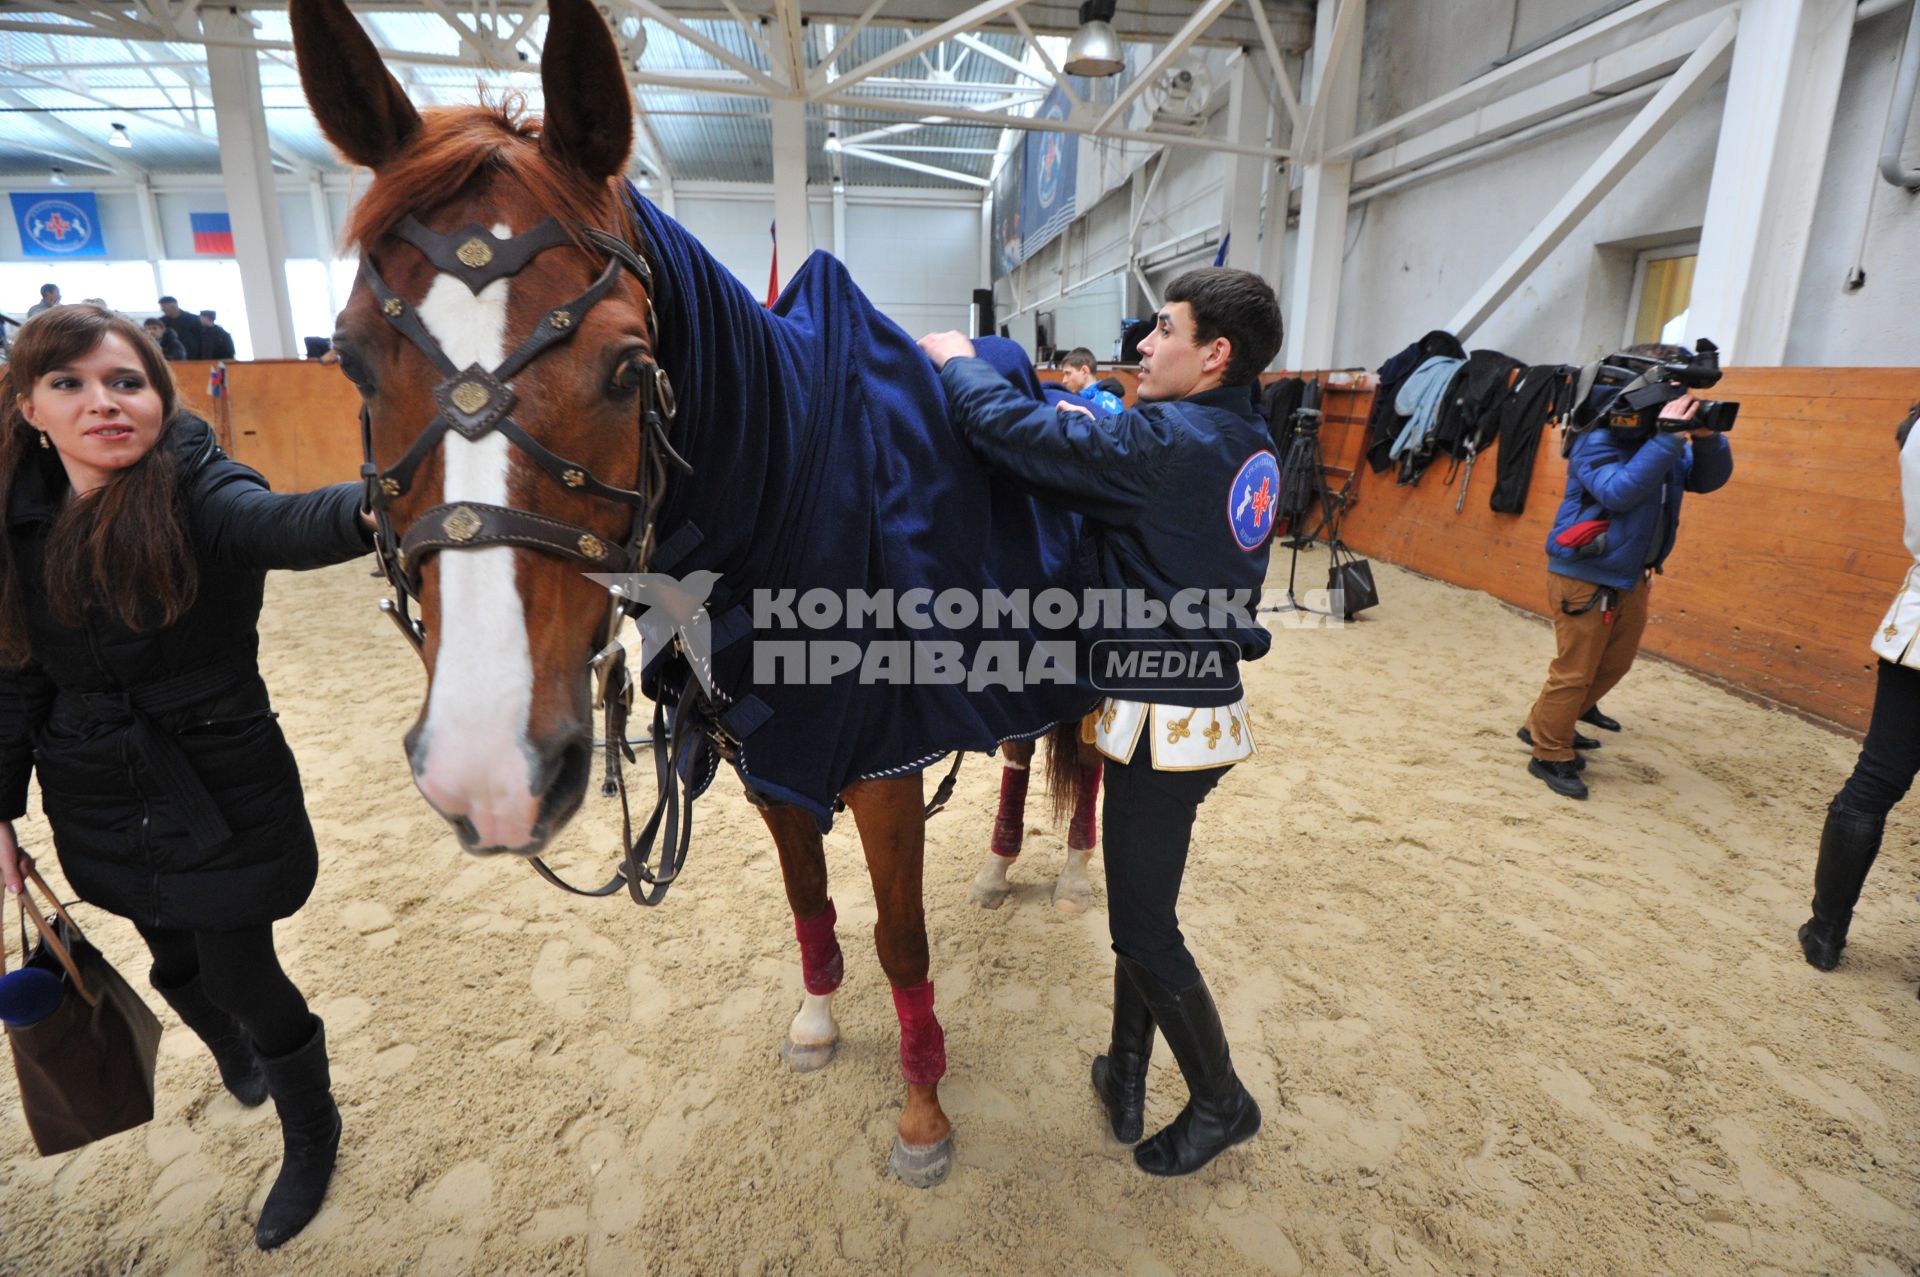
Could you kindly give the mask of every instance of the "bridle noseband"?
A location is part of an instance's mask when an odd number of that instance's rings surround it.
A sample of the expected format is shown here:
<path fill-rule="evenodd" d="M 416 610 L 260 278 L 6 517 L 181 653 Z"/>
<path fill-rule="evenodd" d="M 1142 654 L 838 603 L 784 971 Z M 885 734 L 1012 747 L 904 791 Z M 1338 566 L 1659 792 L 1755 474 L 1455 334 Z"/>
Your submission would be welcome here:
<path fill-rule="evenodd" d="M 375 551 L 395 595 L 380 604 L 424 661 L 425 629 L 412 613 L 424 562 L 436 553 L 502 546 L 534 549 L 611 575 L 645 571 L 653 552 L 655 524 L 664 500 L 669 468 L 693 472 L 667 438 L 677 407 L 670 379 L 653 355 L 658 339 L 653 270 L 643 255 L 620 236 L 587 225 L 571 233 L 552 217 L 503 240 L 476 223 L 450 233 L 436 232 L 409 215 L 391 232 L 423 253 L 440 272 L 458 277 L 476 296 L 490 284 L 516 275 L 546 250 L 585 242 L 608 255 L 607 267 L 584 293 L 547 311 L 531 333 L 497 368 L 456 367 L 410 304 L 387 284 L 365 254 L 358 270 L 386 322 L 415 345 L 443 376 L 432 391 L 438 410 L 395 465 L 382 470 L 374 457 L 370 411 L 363 405 L 360 417 L 366 502 L 376 522 Z M 515 422 L 513 380 L 541 355 L 570 339 L 625 270 L 646 293 L 648 340 L 639 392 L 640 483 L 637 491 L 606 483 L 585 466 L 554 454 Z M 634 602 L 615 591 L 602 640 L 589 668 L 595 679 L 595 708 L 604 711 L 607 778 L 602 792 L 621 796 L 624 828 L 624 862 L 611 881 L 593 892 L 571 887 L 534 856 L 531 864 L 549 882 L 580 895 L 606 896 L 624 884 L 639 903 L 657 904 L 684 862 L 691 829 L 691 795 L 675 792 L 675 764 L 701 719 L 691 680 L 670 726 L 656 704 L 653 735 L 659 798 L 637 841 L 633 836 L 622 761 L 635 760 L 624 734 L 636 691 L 616 634 L 622 620 L 637 609 Z M 418 467 L 451 430 L 474 442 L 496 431 L 566 489 L 632 507 L 633 517 L 625 541 L 616 545 L 576 524 L 517 508 L 470 501 L 442 503 L 424 512 L 396 540 L 391 505 L 411 489 Z M 663 863 L 651 868 L 646 859 L 664 820 Z"/>

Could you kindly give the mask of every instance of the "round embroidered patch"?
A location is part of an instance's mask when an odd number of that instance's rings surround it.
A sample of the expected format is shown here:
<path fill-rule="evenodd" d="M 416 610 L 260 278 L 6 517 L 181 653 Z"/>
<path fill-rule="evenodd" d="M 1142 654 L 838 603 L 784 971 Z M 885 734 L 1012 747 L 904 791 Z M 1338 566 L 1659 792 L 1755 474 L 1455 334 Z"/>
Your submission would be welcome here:
<path fill-rule="evenodd" d="M 1263 545 L 1273 530 L 1280 478 L 1279 466 L 1273 454 L 1263 450 L 1252 455 L 1243 464 L 1231 485 L 1227 509 L 1229 524 L 1238 545 L 1245 551 L 1255 551 Z"/>

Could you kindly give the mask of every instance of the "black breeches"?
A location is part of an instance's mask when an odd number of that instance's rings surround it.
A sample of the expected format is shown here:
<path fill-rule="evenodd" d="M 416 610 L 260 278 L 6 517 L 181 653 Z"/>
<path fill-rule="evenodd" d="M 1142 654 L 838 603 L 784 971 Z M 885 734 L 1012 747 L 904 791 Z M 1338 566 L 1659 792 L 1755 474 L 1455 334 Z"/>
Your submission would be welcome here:
<path fill-rule="evenodd" d="M 1222 767 L 1180 772 L 1159 772 L 1152 769 L 1150 745 L 1143 740 L 1128 763 L 1106 763 L 1103 846 L 1112 947 L 1118 953 L 1148 968 L 1169 991 L 1188 990 L 1202 978 L 1185 942 L 1177 917 L 1177 904 L 1197 808 L 1229 768 Z"/>
<path fill-rule="evenodd" d="M 262 1055 L 283 1056 L 302 1046 L 312 1035 L 312 1020 L 305 998 L 282 970 L 274 947 L 271 923 L 220 932 L 159 928 L 135 924 L 153 954 L 152 983 L 171 989 L 198 977 L 207 996 L 241 1023 Z"/>
<path fill-rule="evenodd" d="M 1878 666 L 1878 679 L 1869 728 L 1853 772 L 1836 799 L 1843 805 L 1868 816 L 1884 816 L 1906 795 L 1920 769 L 1920 670 L 1881 660 Z"/>

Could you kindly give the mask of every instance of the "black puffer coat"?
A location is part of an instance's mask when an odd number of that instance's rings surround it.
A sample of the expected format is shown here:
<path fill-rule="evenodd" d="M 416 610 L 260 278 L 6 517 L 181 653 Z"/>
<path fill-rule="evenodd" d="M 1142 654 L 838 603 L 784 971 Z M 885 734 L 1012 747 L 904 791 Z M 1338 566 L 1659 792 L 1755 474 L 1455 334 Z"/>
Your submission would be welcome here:
<path fill-rule="evenodd" d="M 345 484 L 296 495 L 273 494 L 259 474 L 224 455 L 205 422 L 182 413 L 157 446 L 172 450 L 180 463 L 200 577 L 197 599 L 171 627 L 136 633 L 99 614 L 80 630 L 60 625 L 48 607 L 43 575 L 46 538 L 69 485 L 55 453 L 33 451 L 8 495 L 5 534 L 20 575 L 34 659 L 23 670 L 0 670 L 0 820 L 24 815 L 29 775 L 38 770 L 44 807 L 65 876 L 83 899 L 145 925 L 220 931 L 285 918 L 304 904 L 317 876 L 317 852 L 295 761 L 278 725 L 257 667 L 258 625 L 266 570 L 313 568 L 353 559 L 369 548 L 356 516 L 360 485 Z"/>

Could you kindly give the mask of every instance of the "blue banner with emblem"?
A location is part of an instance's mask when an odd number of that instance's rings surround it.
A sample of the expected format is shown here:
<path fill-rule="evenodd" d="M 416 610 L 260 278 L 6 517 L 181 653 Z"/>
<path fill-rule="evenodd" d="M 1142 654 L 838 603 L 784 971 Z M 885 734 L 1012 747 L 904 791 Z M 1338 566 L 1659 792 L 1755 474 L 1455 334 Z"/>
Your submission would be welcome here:
<path fill-rule="evenodd" d="M 33 258 L 101 258 L 106 255 L 93 192 L 10 193 L 24 257 Z"/>
<path fill-rule="evenodd" d="M 1021 221 L 1021 247 L 1023 260 L 1031 257 L 1060 234 L 1074 217 L 1076 201 L 1078 134 L 1031 131 L 1025 134 Z M 1065 120 L 1072 106 L 1064 91 L 1057 87 L 1044 100 L 1034 118 L 1045 120 Z"/>

